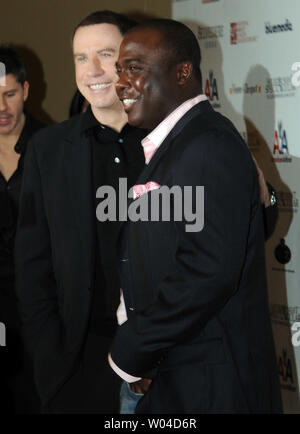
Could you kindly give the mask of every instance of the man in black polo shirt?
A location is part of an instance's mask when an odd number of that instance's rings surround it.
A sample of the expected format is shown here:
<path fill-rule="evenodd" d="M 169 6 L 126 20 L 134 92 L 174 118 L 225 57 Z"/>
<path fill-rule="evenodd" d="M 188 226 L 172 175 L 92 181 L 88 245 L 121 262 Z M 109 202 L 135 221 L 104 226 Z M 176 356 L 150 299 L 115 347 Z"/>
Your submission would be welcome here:
<path fill-rule="evenodd" d="M 1 74 L 0 79 L 0 321 L 6 326 L 6 347 L 0 348 L 0 362 L 1 372 L 5 375 L 9 389 L 5 398 L 6 408 L 11 411 L 19 413 L 31 412 L 35 409 L 37 400 L 29 374 L 25 372 L 20 335 L 20 319 L 18 314 L 17 303 L 14 287 L 14 271 L 13 250 L 18 211 L 18 204 L 21 186 L 23 169 L 23 163 L 27 145 L 30 138 L 36 131 L 43 127 L 42 123 L 33 118 L 24 108 L 24 104 L 28 96 L 29 88 L 24 63 L 18 54 L 10 46 L 0 45 Z"/>
<path fill-rule="evenodd" d="M 108 366 L 107 355 L 116 327 L 116 311 L 119 305 L 120 287 L 117 270 L 116 247 L 120 223 L 116 221 L 99 222 L 96 218 L 96 210 L 99 200 L 95 198 L 99 186 L 108 185 L 114 188 L 118 198 L 119 178 L 127 178 L 128 189 L 134 184 L 144 165 L 144 156 L 140 142 L 147 132 L 128 125 L 126 115 L 115 91 L 117 76 L 115 67 L 122 36 L 134 23 L 124 16 L 108 11 L 100 11 L 89 15 L 76 27 L 73 37 L 73 50 L 77 86 L 90 105 L 86 112 L 40 132 L 33 140 L 26 159 L 23 187 L 20 204 L 20 216 L 16 241 L 17 290 L 23 319 L 25 339 L 33 359 L 35 380 L 45 413 L 119 413 L 119 379 Z"/>

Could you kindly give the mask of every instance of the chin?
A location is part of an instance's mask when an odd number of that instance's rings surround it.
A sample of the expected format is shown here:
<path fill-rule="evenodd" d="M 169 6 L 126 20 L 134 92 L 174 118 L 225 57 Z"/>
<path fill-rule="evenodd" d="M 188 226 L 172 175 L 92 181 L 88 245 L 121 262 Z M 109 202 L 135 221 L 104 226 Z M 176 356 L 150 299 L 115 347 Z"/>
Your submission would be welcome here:
<path fill-rule="evenodd" d="M 136 120 L 134 119 L 132 120 L 128 118 L 128 123 L 132 126 L 140 128 L 143 128 L 142 124 Z"/>
<path fill-rule="evenodd" d="M 12 133 L 16 125 L 15 123 L 14 125 L 0 126 L 0 135 L 8 135 Z"/>
<path fill-rule="evenodd" d="M 106 108 L 114 107 L 117 101 L 118 103 L 119 101 L 119 100 L 112 97 L 110 98 L 100 98 L 91 103 L 91 105 L 92 105 L 99 109 Z"/>
<path fill-rule="evenodd" d="M 130 116 L 130 113 L 128 113 L 128 123 L 133 126 L 141 128 L 144 128 L 143 124 L 143 120 L 135 116 Z"/>

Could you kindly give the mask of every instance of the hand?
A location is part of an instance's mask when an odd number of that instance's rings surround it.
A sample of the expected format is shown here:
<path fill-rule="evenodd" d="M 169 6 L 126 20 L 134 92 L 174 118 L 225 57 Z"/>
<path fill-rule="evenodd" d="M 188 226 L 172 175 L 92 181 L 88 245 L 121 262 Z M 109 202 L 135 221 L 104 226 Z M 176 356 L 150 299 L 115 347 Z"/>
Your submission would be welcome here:
<path fill-rule="evenodd" d="M 254 162 L 256 166 L 259 177 L 260 190 L 260 194 L 261 202 L 266 208 L 271 205 L 269 191 L 265 180 L 264 175 L 257 162 L 255 158 L 252 156 Z"/>
<path fill-rule="evenodd" d="M 134 393 L 145 394 L 148 390 L 152 381 L 151 379 L 147 379 L 145 378 L 138 381 L 129 384 L 131 389 Z"/>

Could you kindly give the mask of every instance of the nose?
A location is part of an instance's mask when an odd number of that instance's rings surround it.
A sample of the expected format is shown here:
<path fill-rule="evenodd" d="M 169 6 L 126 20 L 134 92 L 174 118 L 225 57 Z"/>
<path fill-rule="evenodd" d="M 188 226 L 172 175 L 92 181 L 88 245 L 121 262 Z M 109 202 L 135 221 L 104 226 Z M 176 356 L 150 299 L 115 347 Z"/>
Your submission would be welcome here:
<path fill-rule="evenodd" d="M 99 57 L 95 56 L 90 61 L 88 66 L 88 70 L 87 75 L 94 77 L 103 75 L 105 72 L 103 68 L 100 60 Z"/>
<path fill-rule="evenodd" d="M 130 87 L 130 84 L 128 80 L 128 77 L 125 71 L 122 71 L 119 75 L 118 81 L 116 83 L 116 91 L 119 97 L 122 95 L 122 92 Z"/>
<path fill-rule="evenodd" d="M 7 109 L 7 104 L 6 99 L 4 95 L 0 95 L 0 112 L 5 112 Z"/>

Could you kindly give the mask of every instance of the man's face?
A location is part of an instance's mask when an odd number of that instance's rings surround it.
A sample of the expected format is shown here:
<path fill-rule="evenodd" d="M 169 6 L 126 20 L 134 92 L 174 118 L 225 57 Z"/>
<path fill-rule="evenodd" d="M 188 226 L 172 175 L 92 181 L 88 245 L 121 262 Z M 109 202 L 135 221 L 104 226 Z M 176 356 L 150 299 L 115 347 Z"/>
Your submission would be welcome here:
<path fill-rule="evenodd" d="M 115 25 L 103 23 L 78 28 L 74 36 L 73 43 L 73 49 L 77 87 L 82 94 L 91 105 L 93 107 L 99 109 L 112 107 L 117 104 L 119 105 L 119 101 L 115 89 L 115 84 L 118 78 L 116 72 L 115 63 L 118 57 L 119 49 L 122 40 L 122 36 L 119 30 Z"/>
<path fill-rule="evenodd" d="M 23 113 L 24 103 L 28 96 L 29 83 L 26 80 L 23 85 L 17 81 L 16 77 L 12 74 L 5 75 L 5 85 L 0 87 L 0 135 L 7 135 L 12 134 L 17 131 L 22 119 Z"/>
<path fill-rule="evenodd" d="M 162 44 L 162 37 L 160 33 L 153 30 L 147 29 L 134 31 L 125 36 L 120 48 L 120 52 L 117 67 L 119 76 L 119 80 L 116 87 L 118 95 L 123 104 L 125 110 L 128 115 L 128 122 L 132 125 L 139 127 L 150 129 L 154 128 L 172 111 L 176 108 L 175 98 L 177 85 L 176 82 L 176 65 L 170 67 L 168 62 L 169 56 L 167 51 Z"/>

